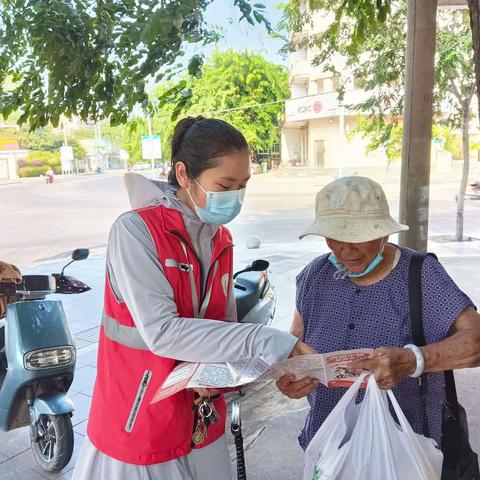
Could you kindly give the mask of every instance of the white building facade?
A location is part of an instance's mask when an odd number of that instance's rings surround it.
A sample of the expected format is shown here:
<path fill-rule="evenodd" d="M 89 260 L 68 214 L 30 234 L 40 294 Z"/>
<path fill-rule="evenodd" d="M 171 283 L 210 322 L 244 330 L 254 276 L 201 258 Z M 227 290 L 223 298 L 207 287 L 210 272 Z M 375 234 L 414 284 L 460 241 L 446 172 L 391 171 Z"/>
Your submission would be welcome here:
<path fill-rule="evenodd" d="M 367 99 L 368 95 L 360 88 L 359 81 L 348 74 L 342 79 L 322 70 L 320 66 L 315 66 L 311 63 L 319 52 L 314 48 L 296 50 L 292 53 L 289 76 L 291 99 L 286 101 L 285 119 L 283 123 L 281 137 L 281 154 L 282 162 L 314 168 L 338 168 L 340 175 L 344 167 L 379 166 L 385 167 L 386 161 L 383 152 L 379 151 L 367 154 L 365 150 L 367 142 L 351 132 L 356 128 L 358 112 L 348 110 L 342 105 L 354 105 Z M 296 40 L 295 36 L 312 36 L 322 32 L 327 28 L 330 19 L 321 12 L 316 12 L 313 16 L 313 28 L 306 26 L 304 31 L 299 34 L 293 34 L 293 40 Z M 347 86 L 342 104 L 338 101 L 338 91 L 340 81 Z M 337 70 L 342 71 L 342 59 L 338 57 L 335 61 Z"/>
<path fill-rule="evenodd" d="M 18 160 L 24 157 L 26 151 L 18 150 L 12 151 L 0 151 L 0 180 L 10 180 L 17 179 L 19 176 Z"/>
<path fill-rule="evenodd" d="M 13 180 L 19 178 L 19 164 L 18 162 L 24 158 L 27 152 L 26 150 L 21 150 L 15 135 L 7 135 L 0 138 L 0 180 Z M 0 130 L 4 125 L 5 124 L 0 124 Z M 8 127 L 12 128 L 9 124 Z"/>

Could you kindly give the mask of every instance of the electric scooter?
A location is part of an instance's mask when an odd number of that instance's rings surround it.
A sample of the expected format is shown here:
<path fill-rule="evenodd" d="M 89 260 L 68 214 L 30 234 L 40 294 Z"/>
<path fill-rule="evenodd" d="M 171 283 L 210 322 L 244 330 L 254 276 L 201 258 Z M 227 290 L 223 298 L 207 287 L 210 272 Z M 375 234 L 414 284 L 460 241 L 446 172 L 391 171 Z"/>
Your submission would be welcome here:
<path fill-rule="evenodd" d="M 255 260 L 253 263 L 244 269 L 234 274 L 234 290 L 237 308 L 237 313 L 238 321 L 244 323 L 255 323 L 270 326 L 275 314 L 277 299 L 275 288 L 271 283 L 268 274 L 269 262 L 265 260 Z M 240 404 L 235 400 L 232 405 L 231 433 L 233 434 L 235 443 L 237 460 L 237 476 L 238 480 L 246 480 L 246 471 L 240 413 Z M 242 397 L 243 395 L 241 388 L 239 392 Z"/>
<path fill-rule="evenodd" d="M 63 469 L 70 460 L 73 452 L 74 438 L 71 417 L 75 407 L 67 394 L 74 377 L 76 354 L 73 336 L 68 325 L 61 301 L 45 299 L 52 293 L 73 294 L 86 292 L 91 288 L 76 279 L 64 275 L 65 268 L 73 262 L 86 259 L 89 254 L 89 249 L 76 249 L 72 255 L 72 261 L 64 267 L 60 274 L 46 275 L 23 275 L 21 284 L 0 283 L 0 295 L 18 298 L 15 302 L 8 305 L 5 319 L 0 319 L 0 430 L 7 431 L 30 425 L 30 436 L 33 455 L 40 466 L 48 472 L 57 472 Z"/>
<path fill-rule="evenodd" d="M 268 274 L 269 262 L 265 260 L 255 260 L 253 263 L 244 269 L 234 274 L 234 291 L 237 308 L 237 317 L 239 322 L 244 323 L 255 323 L 270 326 L 275 314 L 277 299 L 275 288 L 271 283 Z"/>
<path fill-rule="evenodd" d="M 236 450 L 237 468 L 237 480 L 247 480 L 246 473 L 246 468 L 244 454 L 243 439 L 241 425 L 240 407 L 238 402 L 234 401 L 232 404 L 231 432 L 234 437 L 235 446 Z"/>

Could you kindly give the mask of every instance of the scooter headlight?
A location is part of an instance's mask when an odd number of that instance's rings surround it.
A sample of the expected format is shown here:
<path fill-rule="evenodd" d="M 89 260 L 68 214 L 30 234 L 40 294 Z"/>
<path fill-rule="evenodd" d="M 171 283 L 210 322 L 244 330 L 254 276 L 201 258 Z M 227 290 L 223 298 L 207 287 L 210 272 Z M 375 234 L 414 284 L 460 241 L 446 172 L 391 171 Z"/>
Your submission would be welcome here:
<path fill-rule="evenodd" d="M 25 354 L 24 359 L 25 368 L 29 370 L 39 370 L 71 365 L 75 363 L 75 349 L 70 346 L 62 346 L 64 347 L 59 347 L 37 350 Z"/>

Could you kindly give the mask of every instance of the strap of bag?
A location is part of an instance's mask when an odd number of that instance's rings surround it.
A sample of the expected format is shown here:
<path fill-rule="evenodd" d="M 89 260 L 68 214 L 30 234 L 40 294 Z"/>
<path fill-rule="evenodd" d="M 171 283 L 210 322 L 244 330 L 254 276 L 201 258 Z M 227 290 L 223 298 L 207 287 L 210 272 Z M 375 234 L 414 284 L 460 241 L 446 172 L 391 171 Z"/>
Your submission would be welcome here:
<path fill-rule="evenodd" d="M 409 297 L 410 313 L 411 331 L 414 344 L 420 347 L 426 345 L 423 322 L 422 311 L 422 290 L 421 273 L 423 262 L 428 254 L 423 254 L 418 252 L 414 252 L 411 258 L 409 268 Z"/>
<path fill-rule="evenodd" d="M 411 330 L 414 344 L 420 347 L 426 345 L 424 330 L 422 311 L 422 290 L 421 273 L 423 262 L 428 255 L 438 258 L 433 254 L 416 252 L 412 255 L 409 267 L 409 298 L 410 312 Z M 450 370 L 444 372 L 446 399 L 449 404 L 452 414 L 457 420 L 459 417 L 459 411 L 458 400 L 453 372 L 454 371 Z M 426 399 L 428 388 L 428 379 L 426 373 L 419 378 L 419 383 L 423 402 L 426 409 Z M 425 426 L 428 432 L 428 420 Z"/>

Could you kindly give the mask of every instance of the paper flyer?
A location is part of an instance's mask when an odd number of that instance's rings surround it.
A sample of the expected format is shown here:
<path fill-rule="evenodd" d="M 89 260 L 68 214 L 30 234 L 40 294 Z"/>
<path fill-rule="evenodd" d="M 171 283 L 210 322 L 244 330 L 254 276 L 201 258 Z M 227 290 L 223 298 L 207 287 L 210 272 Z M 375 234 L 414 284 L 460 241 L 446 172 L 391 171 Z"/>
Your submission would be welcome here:
<path fill-rule="evenodd" d="M 342 351 L 320 354 L 297 356 L 270 365 L 261 358 L 250 358 L 228 363 L 191 363 L 183 362 L 176 366 L 152 399 L 151 403 L 156 403 L 184 389 L 197 387 L 208 388 L 231 388 L 255 382 L 260 382 L 278 379 L 284 375 L 293 375 L 297 381 L 304 378 L 315 378 L 328 387 L 349 387 L 360 374 L 361 370 L 353 371 L 349 370 L 349 362 L 368 356 L 372 353 L 373 349 L 360 349 L 358 350 Z"/>

